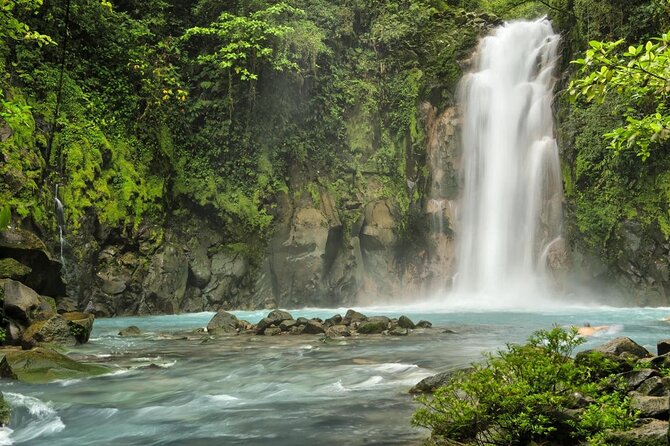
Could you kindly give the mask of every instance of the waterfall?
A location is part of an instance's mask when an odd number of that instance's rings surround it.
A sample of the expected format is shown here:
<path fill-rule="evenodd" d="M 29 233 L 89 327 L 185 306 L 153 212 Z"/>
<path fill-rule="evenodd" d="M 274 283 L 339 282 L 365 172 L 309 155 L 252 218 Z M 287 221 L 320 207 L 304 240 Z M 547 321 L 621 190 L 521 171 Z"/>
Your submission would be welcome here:
<path fill-rule="evenodd" d="M 56 184 L 54 196 L 54 200 L 56 219 L 59 233 L 60 251 L 60 259 L 63 266 L 65 264 L 64 255 L 64 240 L 63 231 L 65 223 L 64 216 L 63 207 L 62 203 L 58 197 L 58 192 L 59 184 Z"/>
<path fill-rule="evenodd" d="M 540 264 L 548 245 L 561 236 L 561 222 L 562 182 L 552 114 L 552 94 L 559 39 L 546 19 L 506 23 L 480 42 L 475 70 L 463 79 L 460 92 L 463 115 L 462 145 L 463 149 L 464 186 L 460 217 L 456 285 L 457 292 L 500 297 L 502 293 L 516 300 L 514 304 L 524 304 L 524 300 L 537 298 L 536 291 L 542 290 L 544 266 Z"/>

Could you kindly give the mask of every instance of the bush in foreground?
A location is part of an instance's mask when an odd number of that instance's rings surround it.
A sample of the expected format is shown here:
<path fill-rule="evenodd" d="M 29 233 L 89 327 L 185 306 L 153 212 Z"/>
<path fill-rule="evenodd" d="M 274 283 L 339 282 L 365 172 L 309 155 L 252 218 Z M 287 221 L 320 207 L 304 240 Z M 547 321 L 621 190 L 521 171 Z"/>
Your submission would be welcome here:
<path fill-rule="evenodd" d="M 457 373 L 449 383 L 439 389 L 431 396 L 421 396 L 418 400 L 422 405 L 413 416 L 412 424 L 432 429 L 432 442 L 439 444 L 524 445 L 533 442 L 550 442 L 562 444 L 574 444 L 584 440 L 590 444 L 604 444 L 607 433 L 613 430 L 624 430 L 633 426 L 636 416 L 626 395 L 625 385 L 608 372 L 612 368 L 608 360 L 596 353 L 592 353 L 589 361 L 575 362 L 571 357 L 574 348 L 584 342 L 575 329 L 569 330 L 554 326 L 552 330 L 541 330 L 534 333 L 525 345 L 507 345 L 507 350 L 486 357 L 485 361 L 467 372 Z"/>

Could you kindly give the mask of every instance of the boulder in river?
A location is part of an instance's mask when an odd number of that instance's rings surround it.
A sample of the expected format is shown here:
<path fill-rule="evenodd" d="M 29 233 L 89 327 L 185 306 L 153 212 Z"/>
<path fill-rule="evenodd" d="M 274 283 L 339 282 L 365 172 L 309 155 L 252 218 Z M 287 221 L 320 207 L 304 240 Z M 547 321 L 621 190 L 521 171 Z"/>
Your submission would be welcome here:
<path fill-rule="evenodd" d="M 219 310 L 213 317 L 209 322 L 207 326 L 207 331 L 215 334 L 220 333 L 237 333 L 239 326 L 239 321 L 236 316 L 228 312 L 223 310 Z"/>
<path fill-rule="evenodd" d="M 377 334 L 381 333 L 386 330 L 387 330 L 388 326 L 388 322 L 379 319 L 377 320 L 371 320 L 361 323 L 358 328 L 358 332 L 362 334 Z"/>
<path fill-rule="evenodd" d="M 82 344 L 88 342 L 91 333 L 93 328 L 94 320 L 94 315 L 86 312 L 67 312 L 62 314 L 62 315 L 68 322 L 72 333 L 75 337 L 78 343 Z"/>
<path fill-rule="evenodd" d="M 292 327 L 296 326 L 297 325 L 297 321 L 293 319 L 288 319 L 290 320 L 284 320 L 279 324 L 279 328 L 283 331 L 290 331 Z"/>
<path fill-rule="evenodd" d="M 266 336 L 273 336 L 281 334 L 281 330 L 280 328 L 275 326 L 271 326 L 271 327 L 266 328 L 263 333 Z"/>
<path fill-rule="evenodd" d="M 304 326 L 303 333 L 308 334 L 320 334 L 325 332 L 325 331 L 321 323 L 315 319 L 311 319 L 307 321 L 307 322 Z"/>
<path fill-rule="evenodd" d="M 325 332 L 326 336 L 333 338 L 336 337 L 351 337 L 351 330 L 345 325 L 339 324 L 337 325 L 332 325 L 326 328 Z"/>
<path fill-rule="evenodd" d="M 428 321 L 424 320 L 420 320 L 416 325 L 417 328 L 431 328 L 433 324 Z"/>
<path fill-rule="evenodd" d="M 348 309 L 344 317 L 345 320 L 349 322 L 346 323 L 357 322 L 362 322 L 368 319 L 367 318 L 364 314 L 363 314 L 352 309 Z"/>
<path fill-rule="evenodd" d="M 272 311 L 268 314 L 267 319 L 271 320 L 274 326 L 275 325 L 279 325 L 282 321 L 287 320 L 292 320 L 293 318 L 289 312 L 277 309 Z"/>
<path fill-rule="evenodd" d="M 407 329 L 414 329 L 416 326 L 411 319 L 406 316 L 403 315 L 398 318 L 398 322 L 397 322 L 399 327 Z"/>
<path fill-rule="evenodd" d="M 50 343 L 70 347 L 76 345 L 77 341 L 71 330 L 69 323 L 62 315 L 55 315 L 49 319 L 43 320 L 35 321 L 26 329 L 22 335 L 21 343 L 22 347 L 28 349 L 44 343 Z"/>

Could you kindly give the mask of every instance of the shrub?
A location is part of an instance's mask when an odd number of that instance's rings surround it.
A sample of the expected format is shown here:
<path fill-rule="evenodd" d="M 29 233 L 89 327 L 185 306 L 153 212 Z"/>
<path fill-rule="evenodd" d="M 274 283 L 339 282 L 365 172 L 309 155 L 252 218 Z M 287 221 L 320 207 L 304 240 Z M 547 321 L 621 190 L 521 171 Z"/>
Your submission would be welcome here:
<path fill-rule="evenodd" d="M 635 416 L 623 389 L 613 385 L 609 377 L 590 381 L 601 374 L 575 362 L 571 357 L 574 348 L 584 342 L 575 329 L 568 330 L 558 327 L 548 330 L 541 330 L 533 334 L 525 345 L 508 345 L 506 350 L 489 356 L 469 372 L 458 374 L 446 385 L 437 390 L 433 396 L 418 397 L 421 406 L 414 415 L 412 424 L 432 429 L 433 438 L 443 438 L 447 442 L 454 441 L 475 444 L 512 445 L 527 444 L 531 442 L 581 440 L 599 443 L 609 429 L 624 429 L 632 426 Z M 593 367 L 598 362 L 591 362 L 588 367 Z"/>

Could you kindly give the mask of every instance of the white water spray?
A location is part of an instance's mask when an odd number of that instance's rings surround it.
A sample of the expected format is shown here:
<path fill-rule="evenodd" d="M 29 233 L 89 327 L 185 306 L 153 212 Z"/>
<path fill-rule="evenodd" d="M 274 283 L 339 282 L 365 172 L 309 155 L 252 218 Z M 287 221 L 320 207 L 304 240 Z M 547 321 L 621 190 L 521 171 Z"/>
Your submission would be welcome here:
<path fill-rule="evenodd" d="M 559 39 L 546 18 L 532 22 L 512 22 L 498 28 L 480 43 L 476 71 L 463 79 L 461 94 L 464 115 L 463 134 L 464 195 L 460 222 L 456 290 L 460 293 L 494 296 L 494 301 L 503 294 L 517 300 L 507 304 L 524 306 L 524 299 L 531 305 L 544 281 L 540 259 L 548 244 L 560 237 L 562 189 L 558 152 L 554 134 L 552 110 L 552 94 Z"/>

